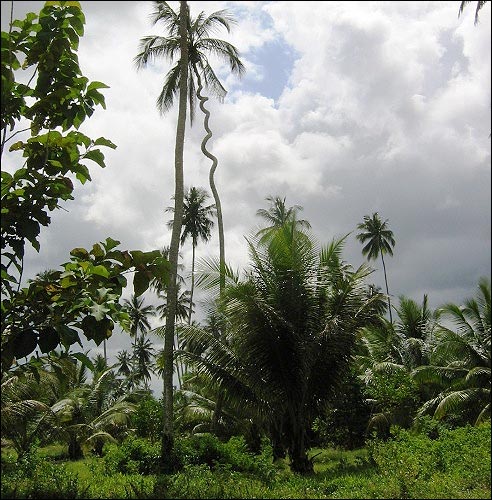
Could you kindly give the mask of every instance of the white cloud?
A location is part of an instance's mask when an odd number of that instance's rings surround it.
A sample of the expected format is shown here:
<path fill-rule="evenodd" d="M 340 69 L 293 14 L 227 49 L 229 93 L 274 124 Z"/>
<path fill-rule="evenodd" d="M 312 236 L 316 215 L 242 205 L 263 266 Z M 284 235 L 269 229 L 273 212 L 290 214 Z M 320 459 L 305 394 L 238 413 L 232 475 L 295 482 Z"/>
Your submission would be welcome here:
<path fill-rule="evenodd" d="M 480 11 L 480 24 L 473 26 L 474 6 L 469 6 L 458 20 L 458 4 L 447 2 L 191 2 L 192 14 L 232 8 L 239 22 L 230 36 L 223 32 L 217 34 L 238 47 L 250 74 L 241 81 L 218 69 L 230 91 L 223 105 L 210 99 L 212 137 L 208 148 L 219 158 L 216 179 L 223 205 L 227 259 L 237 266 L 245 266 L 248 251 L 243 237 L 257 227 L 256 209 L 266 206 L 266 195 L 286 196 L 288 205 L 300 204 L 322 243 L 354 230 L 365 214 L 377 211 L 388 220 L 396 239 L 395 255 L 388 264 L 390 287 L 395 295 L 406 294 L 418 300 L 425 291 L 434 306 L 444 299 L 458 302 L 473 294 L 478 276 L 490 274 L 490 3 Z M 86 35 L 81 41 L 79 55 L 83 73 L 112 87 L 105 91 L 108 110 L 98 110 L 83 129 L 90 137 L 106 136 L 118 145 L 117 151 L 107 151 L 107 169 L 92 168 L 93 182 L 78 189 L 70 214 L 55 215 L 53 226 L 43 233 L 41 254 L 29 253 L 27 268 L 33 271 L 57 265 L 73 246 L 91 245 L 106 235 L 121 240 L 123 246 L 147 249 L 170 243 L 165 207 L 170 205 L 174 187 L 174 151 L 176 108 L 161 118 L 154 107 L 169 64 L 161 62 L 137 73 L 132 62 L 141 36 L 161 31 L 149 23 L 150 2 L 98 2 L 82 2 L 87 18 Z M 288 44 L 296 58 L 284 90 L 277 101 L 250 91 L 250 84 L 266 75 L 264 62 L 253 58 L 254 51 L 279 39 Z M 185 184 L 207 187 L 210 162 L 201 155 L 202 117 L 198 108 L 194 126 L 186 131 Z M 360 244 L 352 237 L 347 240 L 346 258 L 356 266 L 362 262 Z M 219 255 L 216 229 L 211 242 L 199 248 L 200 254 Z M 191 251 L 188 244 L 182 250 L 185 265 L 190 266 Z M 374 273 L 374 282 L 382 286 L 382 273 Z M 16 8 L 28 8 L 17 1 Z"/>

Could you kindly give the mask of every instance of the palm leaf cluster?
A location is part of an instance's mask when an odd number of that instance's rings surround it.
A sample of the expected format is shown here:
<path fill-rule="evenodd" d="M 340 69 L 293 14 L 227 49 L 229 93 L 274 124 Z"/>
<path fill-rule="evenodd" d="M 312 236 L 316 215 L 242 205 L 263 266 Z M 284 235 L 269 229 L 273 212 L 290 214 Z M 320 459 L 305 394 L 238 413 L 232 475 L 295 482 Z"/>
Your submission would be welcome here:
<path fill-rule="evenodd" d="M 340 380 L 352 357 L 356 330 L 372 318 L 377 299 L 368 293 L 365 279 L 371 271 L 365 264 L 355 271 L 340 259 L 344 238 L 340 238 L 325 248 L 318 248 L 312 237 L 298 229 L 294 221 L 288 221 L 271 233 L 268 243 L 252 238 L 249 242 L 251 265 L 244 278 L 228 288 L 222 306 L 227 324 L 224 335 L 218 335 L 200 328 L 187 329 L 187 335 L 199 347 L 194 351 L 181 351 L 181 355 L 194 362 L 199 372 L 205 372 L 214 383 L 226 390 L 224 397 L 228 404 L 235 405 L 255 416 L 279 448 L 288 451 L 294 470 L 305 471 L 313 466 L 307 458 L 307 432 L 318 409 L 318 403 L 329 395 Z"/>
<path fill-rule="evenodd" d="M 420 414 L 431 413 L 438 419 L 460 412 L 478 424 L 490 416 L 491 362 L 491 290 L 489 281 L 483 278 L 479 282 L 477 297 L 466 301 L 463 306 L 448 303 L 440 311 L 447 324 L 440 324 L 436 332 L 433 349 L 429 365 L 416 368 L 414 372 L 414 379 L 421 383 L 433 384 L 439 388 L 438 394 L 426 402 L 420 410 Z"/>
<path fill-rule="evenodd" d="M 92 380 L 86 380 L 86 367 L 68 354 L 53 354 L 39 359 L 36 374 L 27 372 L 16 375 L 8 374 L 2 382 L 2 436 L 10 439 L 19 457 L 29 451 L 36 442 L 47 443 L 54 439 L 67 443 L 70 459 L 82 458 L 82 445 L 91 447 L 101 455 L 104 442 L 113 441 L 124 436 L 131 427 L 131 416 L 136 408 L 136 403 L 143 394 L 123 389 L 123 379 L 118 379 L 112 369 L 102 365 L 99 372 L 96 363 L 92 364 Z"/>
<path fill-rule="evenodd" d="M 206 16 L 202 11 L 194 20 L 188 13 L 187 17 L 188 47 L 188 63 L 189 67 L 187 84 L 190 115 L 190 121 L 193 122 L 196 105 L 197 82 L 196 78 L 198 74 L 212 95 L 220 99 L 225 97 L 226 91 L 210 64 L 207 53 L 227 62 L 233 74 L 242 75 L 245 69 L 239 58 L 239 54 L 234 46 L 223 40 L 212 38 L 213 33 L 223 27 L 229 32 L 234 19 L 225 9 Z M 138 53 L 134 60 L 138 70 L 158 59 L 163 58 L 171 61 L 178 60 L 167 74 L 162 90 L 157 99 L 157 107 L 163 113 L 167 112 L 172 106 L 179 93 L 179 84 L 181 76 L 181 71 L 179 63 L 180 55 L 179 16 L 165 1 L 155 1 L 151 19 L 153 24 L 160 22 L 163 26 L 168 36 L 146 36 L 141 39 Z"/>

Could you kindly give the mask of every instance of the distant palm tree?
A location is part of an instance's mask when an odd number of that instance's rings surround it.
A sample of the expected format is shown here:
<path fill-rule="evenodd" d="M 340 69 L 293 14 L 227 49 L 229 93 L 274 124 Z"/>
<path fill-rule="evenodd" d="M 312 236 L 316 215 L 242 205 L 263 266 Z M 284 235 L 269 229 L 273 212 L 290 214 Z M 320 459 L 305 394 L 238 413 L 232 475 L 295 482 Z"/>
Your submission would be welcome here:
<path fill-rule="evenodd" d="M 128 314 L 130 318 L 130 335 L 133 340 L 132 368 L 132 372 L 136 373 L 135 359 L 136 361 L 136 351 L 138 336 L 138 332 L 140 332 L 142 341 L 145 337 L 145 333 L 150 329 L 149 316 L 155 315 L 155 308 L 153 305 L 145 306 L 143 297 L 138 297 L 132 294 L 130 300 L 124 298 L 124 309 Z"/>
<path fill-rule="evenodd" d="M 195 304 L 191 302 L 190 291 L 186 290 L 180 293 L 180 287 L 178 284 L 178 296 L 176 312 L 176 319 L 179 321 L 185 321 L 189 316 L 190 307 L 192 309 Z M 168 311 L 168 306 L 167 297 L 165 293 L 161 293 L 157 295 L 162 301 L 155 309 L 157 314 L 160 319 L 167 319 Z"/>
<path fill-rule="evenodd" d="M 475 20 L 474 24 L 476 25 L 478 23 L 479 17 L 479 12 L 482 8 L 487 2 L 487 1 L 481 0 L 476 2 Z M 467 4 L 471 3 L 471 1 L 467 0 L 463 0 L 460 5 L 458 16 L 458 17 L 463 13 L 464 9 Z"/>
<path fill-rule="evenodd" d="M 367 243 L 362 250 L 362 254 L 370 260 L 375 260 L 380 254 L 382 262 L 384 273 L 390 318 L 390 322 L 393 323 L 392 316 L 391 306 L 384 258 L 384 254 L 394 255 L 392 248 L 395 244 L 393 233 L 387 226 L 388 220 L 382 221 L 376 211 L 371 217 L 364 215 L 364 222 L 357 225 L 357 229 L 363 231 L 356 236 L 359 241 L 363 244 Z"/>
<path fill-rule="evenodd" d="M 117 362 L 116 364 L 117 368 L 116 375 L 124 377 L 124 385 L 130 390 L 134 388 L 133 371 L 133 362 L 132 357 L 127 350 L 122 350 L 117 353 Z"/>
<path fill-rule="evenodd" d="M 255 215 L 262 217 L 271 225 L 258 231 L 256 235 L 262 237 L 262 242 L 266 241 L 273 232 L 287 222 L 291 222 L 295 221 L 295 227 L 308 229 L 311 227 L 309 222 L 306 220 L 296 218 L 298 212 L 303 210 L 303 206 L 297 205 L 287 208 L 286 203 L 286 196 L 282 199 L 277 196 L 269 196 L 265 199 L 270 203 L 269 209 L 258 209 Z"/>
<path fill-rule="evenodd" d="M 134 379 L 137 384 L 143 381 L 145 389 L 149 389 L 149 383 L 152 373 L 151 367 L 154 350 L 151 341 L 141 336 L 135 343 L 134 354 L 134 362 L 135 370 Z"/>
<path fill-rule="evenodd" d="M 209 197 L 208 193 L 202 188 L 190 187 L 185 196 L 183 208 L 183 218 L 182 225 L 181 244 L 183 245 L 190 236 L 192 240 L 192 265 L 191 278 L 190 305 L 188 319 L 188 323 L 191 324 L 193 298 L 195 283 L 195 255 L 196 249 L 199 239 L 205 242 L 209 241 L 211 236 L 211 230 L 214 224 L 211 217 L 217 213 L 213 204 L 207 205 L 206 202 Z M 174 207 L 168 207 L 166 211 L 173 212 Z M 172 228 L 173 220 L 170 220 L 167 226 Z"/>
<path fill-rule="evenodd" d="M 123 300 L 125 310 L 128 314 L 130 318 L 130 333 L 131 337 L 136 339 L 139 331 L 141 332 L 143 339 L 145 334 L 150 328 L 149 317 L 155 314 L 155 309 L 153 305 L 144 306 L 144 300 L 142 297 L 138 297 L 132 294 L 130 300 L 126 299 Z"/>

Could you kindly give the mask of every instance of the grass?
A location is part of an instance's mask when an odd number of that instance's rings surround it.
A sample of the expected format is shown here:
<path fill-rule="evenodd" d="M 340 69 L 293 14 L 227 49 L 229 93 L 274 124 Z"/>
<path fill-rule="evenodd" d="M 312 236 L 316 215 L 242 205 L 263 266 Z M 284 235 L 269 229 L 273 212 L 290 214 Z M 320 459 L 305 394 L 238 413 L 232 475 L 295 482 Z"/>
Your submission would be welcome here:
<path fill-rule="evenodd" d="M 436 440 L 402 431 L 396 434 L 393 440 L 386 442 L 373 442 L 366 448 L 350 451 L 330 449 L 311 449 L 310 456 L 313 460 L 315 473 L 311 476 L 299 476 L 291 472 L 286 461 L 280 461 L 271 466 L 271 475 L 237 470 L 229 463 L 221 463 L 211 468 L 204 464 L 187 465 L 178 473 L 167 476 L 124 474 L 107 469 L 104 459 L 92 456 L 73 462 L 65 461 L 65 447 L 58 445 L 42 448 L 37 451 L 38 462 L 30 465 L 31 471 L 35 470 L 32 482 L 37 488 L 40 484 L 48 491 L 52 491 L 51 496 L 36 496 L 37 492 L 21 495 L 21 491 L 4 490 L 2 480 L 2 498 L 224 498 L 439 498 L 491 498 L 490 483 L 490 423 L 480 428 L 469 427 L 457 429 Z M 26 473 L 20 470 L 16 480 L 17 488 L 29 488 Z M 9 448 L 2 447 L 2 465 L 7 459 L 11 461 L 14 455 Z"/>

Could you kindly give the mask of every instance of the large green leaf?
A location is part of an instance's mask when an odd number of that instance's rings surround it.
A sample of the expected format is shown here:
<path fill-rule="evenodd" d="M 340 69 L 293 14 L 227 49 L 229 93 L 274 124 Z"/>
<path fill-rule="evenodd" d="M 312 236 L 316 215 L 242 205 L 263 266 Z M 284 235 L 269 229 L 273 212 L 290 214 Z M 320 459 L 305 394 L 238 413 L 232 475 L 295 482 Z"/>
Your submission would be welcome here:
<path fill-rule="evenodd" d="M 60 337 L 58 333 L 55 328 L 51 327 L 46 327 L 48 328 L 41 329 L 39 333 L 39 338 L 38 342 L 40 349 L 42 353 L 47 353 L 55 349 L 59 345 L 60 341 Z"/>

